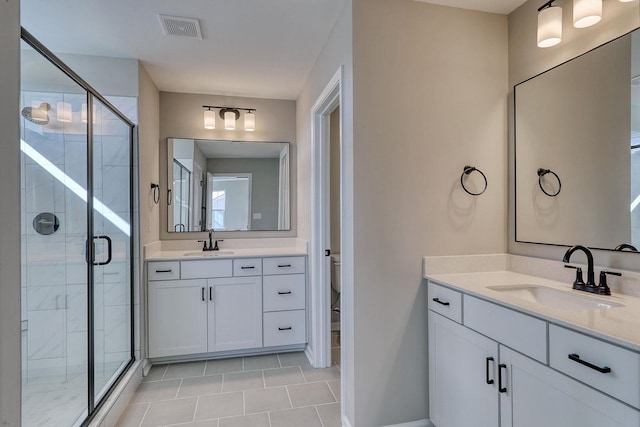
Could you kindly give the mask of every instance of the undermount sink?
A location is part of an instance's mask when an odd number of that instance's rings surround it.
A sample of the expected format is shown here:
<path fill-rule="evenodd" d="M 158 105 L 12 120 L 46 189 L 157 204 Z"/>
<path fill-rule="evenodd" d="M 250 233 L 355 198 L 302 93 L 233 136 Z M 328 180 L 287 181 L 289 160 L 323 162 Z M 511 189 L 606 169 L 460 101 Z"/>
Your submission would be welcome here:
<path fill-rule="evenodd" d="M 220 256 L 233 255 L 234 252 L 229 250 L 221 250 L 219 251 L 202 251 L 188 252 L 184 254 L 184 256 L 191 257 L 213 257 Z"/>
<path fill-rule="evenodd" d="M 513 297 L 546 306 L 569 311 L 594 310 L 609 309 L 619 307 L 624 307 L 624 304 L 619 303 L 602 299 L 588 295 L 584 295 L 569 291 L 562 290 L 534 284 L 520 284 L 516 285 L 488 286 L 487 288 Z"/>

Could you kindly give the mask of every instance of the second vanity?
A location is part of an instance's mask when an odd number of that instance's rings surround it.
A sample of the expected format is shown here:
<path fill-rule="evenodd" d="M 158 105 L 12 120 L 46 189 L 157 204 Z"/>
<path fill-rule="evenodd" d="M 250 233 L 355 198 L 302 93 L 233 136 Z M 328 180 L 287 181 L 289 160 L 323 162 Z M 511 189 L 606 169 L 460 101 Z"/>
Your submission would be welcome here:
<path fill-rule="evenodd" d="M 149 357 L 153 359 L 210 357 L 304 349 L 307 341 L 306 255 L 298 249 L 275 248 L 271 249 L 248 249 L 214 252 L 174 251 L 160 252 L 146 259 L 147 272 Z"/>
<path fill-rule="evenodd" d="M 429 399 L 431 420 L 436 427 L 479 426 L 493 427 L 497 426 L 640 427 L 640 298 L 615 293 L 610 297 L 602 297 L 571 290 L 571 284 L 507 270 L 456 273 L 430 272 L 425 258 L 425 277 L 428 281 Z"/>

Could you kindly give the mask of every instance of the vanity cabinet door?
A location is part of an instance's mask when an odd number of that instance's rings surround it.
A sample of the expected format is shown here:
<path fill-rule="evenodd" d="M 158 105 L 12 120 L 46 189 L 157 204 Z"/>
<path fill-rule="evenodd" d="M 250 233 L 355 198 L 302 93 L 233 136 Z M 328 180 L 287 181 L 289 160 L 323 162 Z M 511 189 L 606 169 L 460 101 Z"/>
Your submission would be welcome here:
<path fill-rule="evenodd" d="M 149 357 L 159 357 L 203 353 L 207 351 L 207 302 L 206 298 L 207 280 L 175 280 L 173 281 L 151 281 L 148 286 L 149 330 Z"/>
<path fill-rule="evenodd" d="M 500 363 L 506 365 L 503 371 L 503 382 L 506 392 L 500 393 L 501 427 L 577 426 L 584 427 L 640 427 L 640 412 L 625 405 L 616 400 L 551 369 L 508 348 L 500 346 Z"/>
<path fill-rule="evenodd" d="M 253 277 L 208 279 L 208 350 L 210 352 L 262 347 L 262 277 Z"/>
<path fill-rule="evenodd" d="M 430 310 L 429 312 L 429 379 L 430 419 L 436 427 L 497 427 L 499 422 L 498 384 L 498 343 L 483 336 Z"/>

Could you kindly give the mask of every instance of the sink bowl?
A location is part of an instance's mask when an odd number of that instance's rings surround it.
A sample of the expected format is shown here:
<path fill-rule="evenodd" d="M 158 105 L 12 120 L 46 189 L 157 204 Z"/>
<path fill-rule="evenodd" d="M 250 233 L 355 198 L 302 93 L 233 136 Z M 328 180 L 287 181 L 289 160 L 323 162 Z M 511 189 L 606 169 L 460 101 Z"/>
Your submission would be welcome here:
<path fill-rule="evenodd" d="M 584 295 L 569 291 L 562 290 L 534 284 L 519 284 L 517 285 L 489 286 L 487 288 L 516 298 L 558 309 L 569 311 L 594 310 L 608 309 L 625 306 L 623 304 L 588 295 Z"/>
<path fill-rule="evenodd" d="M 234 252 L 229 250 L 221 250 L 219 251 L 202 251 L 188 252 L 184 254 L 184 256 L 191 257 L 213 257 L 222 256 L 233 255 Z"/>

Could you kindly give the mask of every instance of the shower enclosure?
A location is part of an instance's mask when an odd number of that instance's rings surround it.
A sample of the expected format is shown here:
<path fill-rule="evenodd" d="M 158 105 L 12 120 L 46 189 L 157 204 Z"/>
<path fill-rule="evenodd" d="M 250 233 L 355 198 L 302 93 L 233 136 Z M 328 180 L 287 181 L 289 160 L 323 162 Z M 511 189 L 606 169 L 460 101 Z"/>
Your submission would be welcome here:
<path fill-rule="evenodd" d="M 121 113 L 23 29 L 21 61 L 21 115 L 22 323 L 23 426 L 86 426 L 119 379 L 133 362 L 132 263 L 132 151 L 133 124 Z"/>

